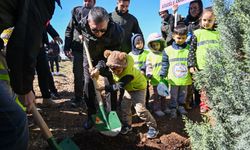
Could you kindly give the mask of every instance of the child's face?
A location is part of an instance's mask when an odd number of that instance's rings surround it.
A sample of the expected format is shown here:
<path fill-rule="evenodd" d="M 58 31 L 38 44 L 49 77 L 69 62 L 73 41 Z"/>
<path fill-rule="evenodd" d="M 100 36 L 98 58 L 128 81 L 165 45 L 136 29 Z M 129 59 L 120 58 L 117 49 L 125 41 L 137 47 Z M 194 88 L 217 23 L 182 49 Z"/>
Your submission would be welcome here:
<path fill-rule="evenodd" d="M 124 68 L 120 67 L 109 67 L 113 74 L 118 75 L 120 75 L 123 71 Z"/>
<path fill-rule="evenodd" d="M 202 16 L 201 24 L 204 29 L 212 29 L 214 25 L 215 21 L 215 17 L 212 12 L 205 12 Z"/>
<path fill-rule="evenodd" d="M 184 44 L 187 38 L 187 35 L 182 35 L 174 34 L 173 37 L 174 41 L 175 39 L 176 44 L 180 45 Z"/>
<path fill-rule="evenodd" d="M 161 47 L 160 42 L 151 42 L 151 46 L 154 50 L 159 51 Z"/>
<path fill-rule="evenodd" d="M 143 49 L 144 46 L 143 41 L 139 40 L 135 42 L 135 45 L 136 49 Z"/>

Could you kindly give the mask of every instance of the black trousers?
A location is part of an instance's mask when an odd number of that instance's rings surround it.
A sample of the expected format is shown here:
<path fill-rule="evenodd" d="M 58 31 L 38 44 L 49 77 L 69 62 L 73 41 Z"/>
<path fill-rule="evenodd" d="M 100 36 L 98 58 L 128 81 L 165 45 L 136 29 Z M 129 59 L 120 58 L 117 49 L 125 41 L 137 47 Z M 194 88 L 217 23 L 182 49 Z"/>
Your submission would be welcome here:
<path fill-rule="evenodd" d="M 50 66 L 51 72 L 54 72 L 54 63 L 56 66 L 56 72 L 59 72 L 59 56 L 51 56 L 49 59 Z"/>
<path fill-rule="evenodd" d="M 37 62 L 36 69 L 38 77 L 38 82 L 41 93 L 43 98 L 50 98 L 51 96 L 51 92 L 57 92 L 57 90 L 54 84 L 54 80 L 52 74 L 51 74 L 48 62 L 47 53 L 46 55 L 45 48 L 43 47 L 41 47 L 39 53 L 37 57 Z"/>
<path fill-rule="evenodd" d="M 82 98 L 83 96 L 84 80 L 84 75 L 83 71 L 84 73 L 83 66 L 83 52 L 78 50 L 73 50 L 73 52 L 72 52 L 74 57 L 73 62 L 73 66 L 74 82 L 74 91 L 76 100 L 78 98 Z"/>

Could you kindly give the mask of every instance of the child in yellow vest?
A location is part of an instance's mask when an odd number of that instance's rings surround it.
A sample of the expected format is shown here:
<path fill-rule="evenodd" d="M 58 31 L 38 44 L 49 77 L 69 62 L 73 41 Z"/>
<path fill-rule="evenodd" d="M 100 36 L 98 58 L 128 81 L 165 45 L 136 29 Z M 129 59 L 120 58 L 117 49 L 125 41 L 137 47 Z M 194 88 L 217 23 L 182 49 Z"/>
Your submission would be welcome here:
<path fill-rule="evenodd" d="M 166 77 L 167 75 L 167 79 L 170 85 L 170 105 L 169 105 L 171 112 L 171 118 L 176 118 L 177 116 L 177 110 L 182 115 L 188 114 L 187 113 L 184 107 L 186 98 L 187 96 L 188 86 L 192 84 L 192 79 L 189 70 L 188 71 L 187 61 L 189 50 L 189 45 L 185 42 L 187 38 L 187 27 L 184 25 L 177 25 L 174 30 L 173 35 L 174 43 L 173 41 L 172 45 L 166 48 L 165 49 L 163 53 L 162 66 L 162 68 L 160 74 L 161 77 Z"/>
<path fill-rule="evenodd" d="M 116 82 L 115 84 L 103 86 L 98 88 L 98 90 L 103 90 L 111 92 L 119 90 L 124 88 L 125 92 L 121 104 L 121 110 L 122 114 L 121 119 L 123 126 L 120 134 L 126 134 L 130 131 L 132 131 L 132 117 L 131 106 L 133 105 L 135 109 L 137 114 L 141 119 L 145 121 L 149 129 L 147 133 L 147 138 L 154 138 L 158 135 L 157 125 L 155 120 L 149 111 L 145 108 L 145 99 L 147 82 L 146 79 L 142 73 L 134 67 L 134 62 L 132 57 L 124 52 L 105 50 L 104 55 L 107 59 L 107 64 L 103 61 L 99 61 L 98 64 L 92 72 L 91 70 L 91 76 L 96 77 L 100 74 L 104 76 L 108 73 L 107 68 L 110 69 Z"/>
<path fill-rule="evenodd" d="M 215 16 L 211 8 L 207 8 L 203 10 L 203 13 L 201 17 L 201 28 L 197 30 L 194 31 L 194 34 L 191 41 L 190 51 L 188 61 L 188 65 L 190 69 L 190 72 L 193 74 L 198 71 L 202 71 L 205 68 L 206 64 L 206 57 L 208 49 L 218 47 L 218 43 L 219 35 L 218 31 L 215 30 Z M 200 105 L 200 109 L 201 113 L 206 113 L 209 109 L 209 107 L 207 103 L 208 99 L 206 95 L 206 91 L 203 87 L 200 91 L 201 96 L 200 97 L 201 102 Z"/>
<path fill-rule="evenodd" d="M 142 74 L 146 76 L 145 71 L 146 73 L 146 59 L 149 52 L 148 50 L 144 50 L 144 48 L 145 42 L 143 37 L 142 34 L 136 34 L 132 36 L 131 40 L 131 44 L 132 50 L 129 54 L 133 58 L 134 62 L 134 67 L 141 71 Z M 149 85 L 147 81 L 147 85 L 146 100 L 146 107 L 149 108 Z"/>
<path fill-rule="evenodd" d="M 165 115 L 164 111 L 166 107 L 165 104 L 166 104 L 166 100 L 165 97 L 159 95 L 157 89 L 158 84 L 159 84 L 161 79 L 159 73 L 161 69 L 162 57 L 162 51 L 164 50 L 165 46 L 165 42 L 162 37 L 161 34 L 157 33 L 153 33 L 149 35 L 148 40 L 148 47 L 150 50 L 150 52 L 147 57 L 146 64 L 146 75 L 148 78 L 150 82 L 150 84 L 153 88 L 153 94 L 152 92 L 153 101 L 153 110 L 156 115 L 160 117 Z"/>

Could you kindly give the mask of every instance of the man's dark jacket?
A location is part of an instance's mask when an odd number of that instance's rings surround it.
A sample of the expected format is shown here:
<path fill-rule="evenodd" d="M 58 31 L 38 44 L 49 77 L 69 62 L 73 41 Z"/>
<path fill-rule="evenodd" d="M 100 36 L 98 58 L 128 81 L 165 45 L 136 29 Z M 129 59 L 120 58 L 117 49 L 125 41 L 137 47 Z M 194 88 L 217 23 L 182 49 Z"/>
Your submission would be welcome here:
<path fill-rule="evenodd" d="M 65 40 L 64 51 L 69 51 L 71 49 L 73 51 L 78 51 L 82 52 L 83 50 L 83 46 L 79 37 L 79 36 L 81 33 L 82 32 L 78 29 L 79 23 L 83 17 L 87 16 L 90 10 L 91 9 L 84 7 L 80 6 L 76 6 L 72 11 L 72 17 L 66 29 L 65 34 Z"/>
<path fill-rule="evenodd" d="M 142 32 L 139 26 L 139 24 L 136 18 L 137 17 L 135 17 L 129 13 L 128 12 L 128 11 L 125 13 L 118 12 L 117 7 L 116 10 L 110 14 L 110 15 L 114 22 L 118 23 L 124 30 L 125 34 L 124 38 L 124 42 L 122 44 L 122 51 L 129 53 L 130 52 L 132 47 L 131 44 L 131 39 L 133 35 L 133 33 L 136 34 L 142 34 Z"/>
<path fill-rule="evenodd" d="M 48 20 L 50 20 L 53 14 L 55 6 L 55 0 L 0 0 L 0 32 L 9 27 L 15 27 L 15 28 L 9 40 L 7 48 L 6 60 L 9 68 L 10 82 L 13 89 L 15 93 L 23 95 L 27 93 L 32 90 L 33 86 L 34 70 L 36 64 L 36 60 L 42 41 L 42 34 L 45 28 L 45 25 Z"/>

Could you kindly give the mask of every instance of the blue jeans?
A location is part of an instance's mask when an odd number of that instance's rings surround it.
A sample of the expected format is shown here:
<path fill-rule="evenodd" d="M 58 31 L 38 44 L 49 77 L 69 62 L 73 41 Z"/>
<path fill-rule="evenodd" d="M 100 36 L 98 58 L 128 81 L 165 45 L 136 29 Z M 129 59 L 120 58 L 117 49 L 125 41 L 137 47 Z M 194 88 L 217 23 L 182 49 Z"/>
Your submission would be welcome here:
<path fill-rule="evenodd" d="M 20 108 L 15 101 L 16 96 L 12 91 L 8 83 L 8 82 L 0 80 L 0 149 L 3 150 L 27 150 L 28 148 L 28 130 L 26 113 Z"/>

